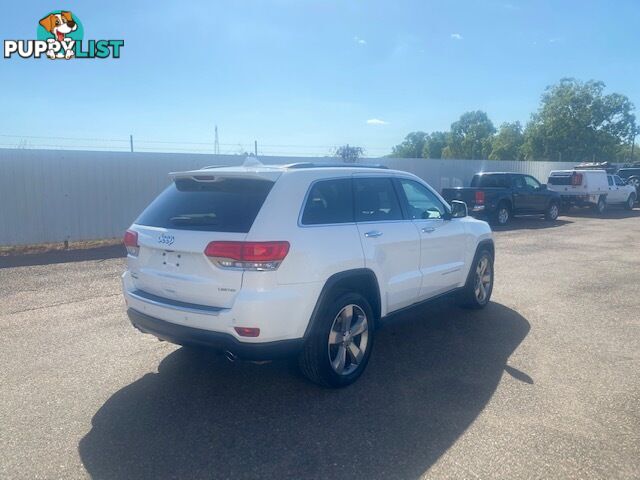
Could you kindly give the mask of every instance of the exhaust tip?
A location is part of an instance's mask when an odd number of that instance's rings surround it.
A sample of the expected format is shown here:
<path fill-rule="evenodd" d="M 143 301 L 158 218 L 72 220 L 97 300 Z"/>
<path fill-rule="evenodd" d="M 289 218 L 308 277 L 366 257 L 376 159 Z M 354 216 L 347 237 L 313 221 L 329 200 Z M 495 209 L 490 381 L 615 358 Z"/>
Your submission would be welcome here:
<path fill-rule="evenodd" d="M 224 355 L 227 360 L 232 363 L 236 361 L 238 356 L 228 350 L 224 352 Z"/>

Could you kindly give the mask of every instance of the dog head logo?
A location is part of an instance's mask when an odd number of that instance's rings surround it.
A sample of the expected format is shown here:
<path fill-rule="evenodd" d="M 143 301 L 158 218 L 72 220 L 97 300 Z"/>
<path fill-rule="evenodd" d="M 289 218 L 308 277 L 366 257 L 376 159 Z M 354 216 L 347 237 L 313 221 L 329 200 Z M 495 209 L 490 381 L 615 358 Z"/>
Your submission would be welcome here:
<path fill-rule="evenodd" d="M 66 11 L 62 11 L 56 15 L 52 13 L 40 20 L 40 25 L 53 35 L 57 41 L 61 42 L 65 39 L 66 35 L 73 31 L 77 30 L 78 26 L 75 21 L 71 12 Z"/>
<path fill-rule="evenodd" d="M 64 9 L 51 12 L 39 20 L 37 27 L 37 39 L 5 39 L 3 43 L 4 51 L 4 59 L 10 59 L 14 57 L 39 59 L 45 56 L 51 59 L 105 59 L 109 58 L 118 59 L 121 55 L 121 51 L 125 44 L 124 39 L 95 39 L 83 40 L 84 34 L 83 23 L 71 12 Z"/>
<path fill-rule="evenodd" d="M 75 56 L 74 43 L 82 40 L 82 23 L 69 11 L 55 11 L 50 13 L 39 21 L 38 36 L 38 40 L 46 40 L 49 46 L 46 55 L 52 59 L 69 59 Z"/>

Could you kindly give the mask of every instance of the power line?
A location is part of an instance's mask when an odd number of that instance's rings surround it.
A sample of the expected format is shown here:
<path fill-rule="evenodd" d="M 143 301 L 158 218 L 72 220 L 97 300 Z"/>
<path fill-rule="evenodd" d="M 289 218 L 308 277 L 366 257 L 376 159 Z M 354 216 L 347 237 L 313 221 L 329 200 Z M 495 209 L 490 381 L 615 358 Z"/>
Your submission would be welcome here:
<path fill-rule="evenodd" d="M 99 138 L 77 137 L 58 137 L 46 136 L 18 135 L 0 134 L 0 137 L 9 138 L 16 138 L 20 139 L 24 138 L 35 139 L 58 140 L 71 141 L 97 141 L 130 143 L 130 138 L 120 139 Z M 138 139 L 136 136 L 136 143 L 186 145 L 193 145 L 210 146 L 215 149 L 216 142 L 196 142 L 186 141 L 164 140 L 158 140 Z M 336 148 L 340 145 L 316 145 L 294 144 L 261 144 L 261 147 L 286 148 L 294 148 L 311 149 L 316 148 L 329 149 Z M 246 144 L 251 145 L 253 141 L 247 142 L 225 143 L 218 143 L 218 145 L 227 146 L 237 146 Z M 362 147 L 366 150 L 389 150 L 389 147 Z"/>

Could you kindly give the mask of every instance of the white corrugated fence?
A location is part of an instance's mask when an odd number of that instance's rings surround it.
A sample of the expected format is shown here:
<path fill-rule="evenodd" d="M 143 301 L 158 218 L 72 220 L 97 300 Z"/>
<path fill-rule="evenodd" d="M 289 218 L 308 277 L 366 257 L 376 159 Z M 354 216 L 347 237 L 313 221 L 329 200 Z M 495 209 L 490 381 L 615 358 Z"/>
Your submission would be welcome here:
<path fill-rule="evenodd" d="M 77 151 L 11 149 L 0 149 L 0 246 L 111 238 L 120 237 L 145 206 L 169 183 L 167 173 L 212 165 L 236 165 L 245 161 L 243 156 L 227 155 Z M 367 163 L 380 163 L 396 169 L 409 171 L 423 178 L 438 190 L 445 187 L 467 185 L 473 174 L 479 171 L 507 171 L 528 173 L 545 182 L 550 170 L 570 168 L 572 163 L 471 160 L 441 160 L 380 158 L 366 160 Z M 260 157 L 260 162 L 273 164 L 306 161 L 336 161 L 330 158 L 288 157 Z"/>

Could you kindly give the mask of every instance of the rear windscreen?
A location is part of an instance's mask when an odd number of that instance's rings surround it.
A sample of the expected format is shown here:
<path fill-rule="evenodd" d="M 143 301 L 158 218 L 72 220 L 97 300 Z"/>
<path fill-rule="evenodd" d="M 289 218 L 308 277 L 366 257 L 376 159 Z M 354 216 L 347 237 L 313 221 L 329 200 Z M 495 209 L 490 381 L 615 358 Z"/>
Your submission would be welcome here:
<path fill-rule="evenodd" d="M 213 181 L 198 181 L 191 179 L 178 179 L 155 199 L 141 214 L 135 223 L 141 225 L 173 229 L 222 232 L 248 233 L 273 184 L 272 180 L 246 179 L 218 177 Z"/>
<path fill-rule="evenodd" d="M 572 176 L 571 172 L 566 174 L 555 174 L 549 177 L 548 182 L 549 184 L 554 185 L 572 185 Z"/>
<path fill-rule="evenodd" d="M 506 175 L 477 175 L 472 178 L 471 187 L 482 188 L 509 188 L 509 177 Z"/>

